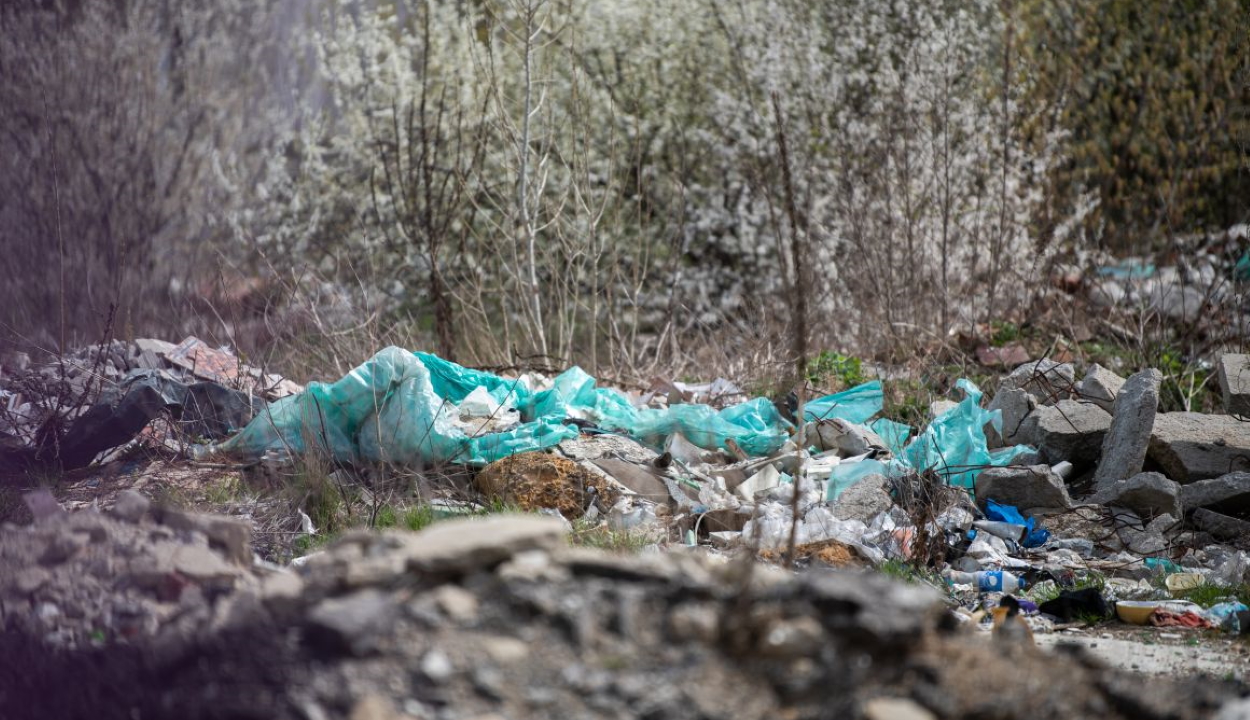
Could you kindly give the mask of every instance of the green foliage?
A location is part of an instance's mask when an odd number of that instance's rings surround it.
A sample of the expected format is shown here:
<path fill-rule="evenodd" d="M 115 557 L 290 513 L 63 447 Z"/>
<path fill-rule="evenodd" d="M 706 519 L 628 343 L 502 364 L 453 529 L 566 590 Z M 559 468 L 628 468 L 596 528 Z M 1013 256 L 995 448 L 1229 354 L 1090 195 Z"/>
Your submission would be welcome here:
<path fill-rule="evenodd" d="M 1016 324 L 1006 321 L 992 321 L 990 324 L 992 329 L 991 340 L 991 345 L 999 347 L 1020 339 L 1021 335 L 1021 330 Z"/>
<path fill-rule="evenodd" d="M 1250 134 L 1250 6 L 1242 0 L 1187 1 L 1170 3 L 1129 0 L 1096 0 L 1086 3 L 1055 3 L 1048 0 L 1031 0 L 1021 5 L 1022 71 L 1032 77 L 1032 98 L 1053 110 L 1031 119 L 1027 129 L 1035 143 L 1063 135 L 1065 162 L 1055 164 L 1050 174 L 1050 205 L 1042 212 L 1043 237 L 1069 219 L 1078 218 L 1083 229 L 1116 250 L 1139 248 L 1142 234 L 1212 227 L 1222 228 L 1243 220 L 1250 207 L 1250 168 L 1247 144 Z"/>
<path fill-rule="evenodd" d="M 1250 605 L 1250 584 L 1245 583 L 1231 587 L 1222 586 L 1208 583 L 1204 583 L 1191 590 L 1178 594 L 1179 599 L 1187 600 L 1195 603 L 1204 608 L 1209 608 L 1219 603 L 1227 601 L 1237 601 Z"/>
<path fill-rule="evenodd" d="M 846 355 L 834 351 L 826 350 L 817 355 L 809 365 L 808 374 L 809 381 L 817 385 L 822 385 L 834 380 L 840 389 L 852 387 L 863 383 L 867 381 L 860 358 Z"/>
<path fill-rule="evenodd" d="M 580 519 L 573 524 L 573 531 L 570 537 L 571 544 L 600 549 L 620 553 L 638 553 L 649 544 L 656 542 L 656 538 L 645 532 L 630 530 L 615 531 L 610 529 L 604 523 Z"/>

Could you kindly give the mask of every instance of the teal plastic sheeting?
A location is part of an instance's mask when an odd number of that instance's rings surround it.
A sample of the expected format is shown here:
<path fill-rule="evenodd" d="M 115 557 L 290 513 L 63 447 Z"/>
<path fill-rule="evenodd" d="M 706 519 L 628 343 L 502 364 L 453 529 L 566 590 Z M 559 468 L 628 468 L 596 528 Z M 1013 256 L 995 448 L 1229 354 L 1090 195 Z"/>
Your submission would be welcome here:
<path fill-rule="evenodd" d="M 335 383 L 311 383 L 303 393 L 274 402 L 237 435 L 213 449 L 256 458 L 271 450 L 296 455 L 316 448 L 343 462 L 369 461 L 408 464 L 452 462 L 482 465 L 518 452 L 543 449 L 579 434 L 577 428 L 563 424 L 566 418 L 586 419 L 605 429 L 623 432 L 653 446 L 660 446 L 671 433 L 681 430 L 691 442 L 707 449 L 726 449 L 730 439 L 751 455 L 766 455 L 778 450 L 788 437 L 788 425 L 768 400 L 760 399 L 718 411 L 703 405 L 680 405 L 664 410 L 634 408 L 621 392 L 595 386 L 595 380 L 575 366 L 556 378 L 552 388 L 535 393 L 522 382 L 462 367 L 432 355 L 388 347 Z M 458 403 L 477 387 L 483 387 L 498 401 L 515 405 L 525 422 L 509 431 L 471 437 L 455 424 Z"/>
<path fill-rule="evenodd" d="M 960 379 L 956 384 L 965 394 L 964 399 L 956 406 L 934 419 L 926 429 L 903 450 L 898 459 L 915 469 L 933 468 L 952 485 L 973 488 L 977 476 L 985 467 L 1007 465 L 1018 454 L 1032 450 L 1027 446 L 1017 446 L 992 453 L 988 450 L 984 427 L 988 423 L 1001 434 L 1002 426 L 1001 411 L 989 411 L 980 406 L 982 394 L 978 387 L 967 379 Z"/>
<path fill-rule="evenodd" d="M 804 416 L 809 421 L 837 418 L 858 424 L 863 424 L 882 410 L 884 395 L 881 381 L 875 380 L 844 391 L 807 402 L 804 407 Z"/>
<path fill-rule="evenodd" d="M 959 404 L 938 417 L 910 443 L 897 450 L 895 444 L 911 430 L 906 425 L 880 420 L 872 423 L 872 427 L 895 453 L 895 458 L 887 463 L 873 460 L 841 464 L 834 468 L 826 489 L 826 499 L 833 500 L 846 489 L 870 473 L 895 474 L 909 470 L 933 469 L 951 485 L 973 488 L 980 472 L 987 467 L 1008 465 L 1019 454 L 1032 451 L 1031 447 L 1022 445 L 989 451 L 984 426 L 989 424 L 1001 433 L 1001 411 L 981 408 L 982 392 L 970 380 L 962 379 L 956 383 L 966 396 Z"/>

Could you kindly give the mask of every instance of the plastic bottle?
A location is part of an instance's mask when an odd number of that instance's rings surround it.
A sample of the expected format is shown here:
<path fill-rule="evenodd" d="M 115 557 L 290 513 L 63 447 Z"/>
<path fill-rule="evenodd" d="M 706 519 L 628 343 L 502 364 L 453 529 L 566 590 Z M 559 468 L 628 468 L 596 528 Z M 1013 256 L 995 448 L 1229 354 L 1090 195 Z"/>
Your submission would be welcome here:
<path fill-rule="evenodd" d="M 1027 530 L 1027 526 L 1000 521 L 979 520 L 973 522 L 973 527 L 1019 544 L 1022 541 Z"/>
<path fill-rule="evenodd" d="M 995 592 L 1012 593 L 1023 589 L 1026 585 L 1025 581 L 1009 571 L 997 570 L 984 570 L 970 573 L 968 572 L 950 571 L 946 573 L 947 579 L 954 584 L 967 584 L 976 586 L 981 592 Z"/>

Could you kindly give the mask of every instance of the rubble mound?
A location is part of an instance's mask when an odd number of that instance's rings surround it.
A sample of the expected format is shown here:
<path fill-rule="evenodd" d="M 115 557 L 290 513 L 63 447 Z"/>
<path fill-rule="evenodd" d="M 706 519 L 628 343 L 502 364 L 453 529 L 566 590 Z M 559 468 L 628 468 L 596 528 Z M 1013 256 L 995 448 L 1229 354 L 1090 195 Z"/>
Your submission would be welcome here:
<path fill-rule="evenodd" d="M 489 498 L 496 498 L 525 510 L 556 509 L 566 518 L 573 519 L 580 518 L 593 503 L 605 511 L 611 508 L 619 498 L 620 492 L 607 479 L 588 470 L 574 461 L 542 451 L 515 454 L 490 464 L 477 475 L 475 482 L 479 490 Z"/>
<path fill-rule="evenodd" d="M 229 532 L 208 517 L 149 512 L 137 502 L 108 514 L 48 514 L 31 526 L 2 528 L 0 582 L 5 628 L 0 664 L 0 718 L 117 718 L 714 718 L 918 717 L 923 718 L 1195 718 L 1207 716 L 1237 693 L 1237 685 L 1202 678 L 1142 684 L 1078 654 L 1053 656 L 1029 647 L 995 643 L 954 627 L 936 589 L 848 571 L 814 570 L 798 574 L 747 562 L 718 560 L 690 551 L 623 556 L 564 546 L 562 520 L 540 516 L 498 516 L 440 523 L 420 533 L 351 533 L 294 571 L 238 564 Z"/>

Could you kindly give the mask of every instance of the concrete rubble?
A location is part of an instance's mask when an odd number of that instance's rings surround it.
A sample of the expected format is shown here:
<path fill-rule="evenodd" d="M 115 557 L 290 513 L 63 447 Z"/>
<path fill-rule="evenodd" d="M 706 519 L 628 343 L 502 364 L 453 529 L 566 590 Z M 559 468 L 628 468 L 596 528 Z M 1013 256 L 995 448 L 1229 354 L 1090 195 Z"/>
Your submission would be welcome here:
<path fill-rule="evenodd" d="M 958 626 L 938 589 L 849 570 L 795 573 L 692 551 L 623 555 L 567 546 L 563 525 L 549 518 L 516 515 L 444 522 L 420 533 L 358 533 L 344 537 L 295 570 L 235 562 L 197 530 L 176 530 L 132 509 L 59 513 L 33 525 L 0 528 L 0 608 L 8 630 L 0 667 L 0 716 L 13 720 L 32 718 L 468 718 L 507 717 L 964 718 L 980 713 L 992 684 L 998 718 L 1201 718 L 1238 699 L 1231 688 L 1214 679 L 1155 680 L 1146 688 L 1075 649 L 1063 655 L 991 643 Z M 197 518 L 194 527 L 213 527 L 220 519 Z"/>

